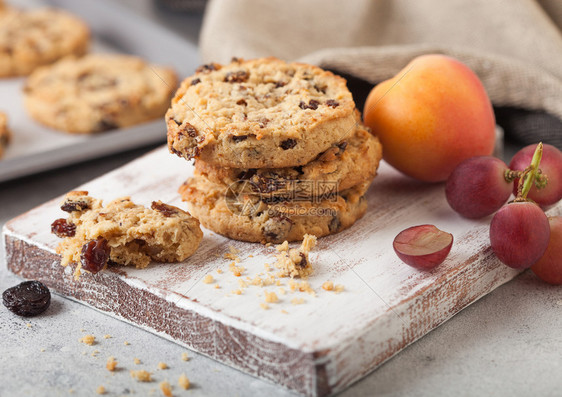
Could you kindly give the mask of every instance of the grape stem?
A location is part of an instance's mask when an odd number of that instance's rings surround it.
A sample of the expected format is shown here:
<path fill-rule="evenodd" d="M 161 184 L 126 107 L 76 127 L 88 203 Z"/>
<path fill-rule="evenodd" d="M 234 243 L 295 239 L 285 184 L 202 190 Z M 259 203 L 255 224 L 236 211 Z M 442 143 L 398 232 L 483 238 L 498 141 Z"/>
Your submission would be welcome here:
<path fill-rule="evenodd" d="M 543 148 L 542 141 L 537 146 L 537 147 L 533 155 L 531 163 L 523 172 L 519 180 L 517 197 L 514 201 L 528 201 L 527 196 L 532 186 L 538 178 L 540 174 L 539 166 L 542 158 Z"/>

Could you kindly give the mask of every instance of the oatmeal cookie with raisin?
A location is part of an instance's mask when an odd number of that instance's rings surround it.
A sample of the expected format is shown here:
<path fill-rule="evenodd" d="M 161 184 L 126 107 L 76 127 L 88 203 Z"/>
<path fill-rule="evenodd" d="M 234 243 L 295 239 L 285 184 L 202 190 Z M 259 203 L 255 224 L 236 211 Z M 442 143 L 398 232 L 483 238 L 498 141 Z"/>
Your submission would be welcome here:
<path fill-rule="evenodd" d="M 272 168 L 300 166 L 310 162 L 334 144 L 347 139 L 355 130 L 356 123 L 355 104 L 343 78 L 311 65 L 296 63 L 287 63 L 275 58 L 266 58 L 247 61 L 235 59 L 228 65 L 211 64 L 200 67 L 196 74 L 184 80 L 176 94 L 166 115 L 168 134 L 168 145 L 171 152 L 187 159 L 195 158 L 219 166 L 237 168 Z"/>
<path fill-rule="evenodd" d="M 199 160 L 195 160 L 195 176 L 205 178 L 214 183 L 228 186 L 232 190 L 238 193 L 269 196 L 282 196 L 288 198 L 318 197 L 347 189 L 364 182 L 370 181 L 375 177 L 382 154 L 382 147 L 378 139 L 373 135 L 363 125 L 358 125 L 349 138 L 334 144 L 309 163 L 298 167 L 274 168 L 226 168 Z"/>
<path fill-rule="evenodd" d="M 320 237 L 337 233 L 347 228 L 364 215 L 367 208 L 367 202 L 364 196 L 370 184 L 368 181 L 330 196 L 303 200 L 286 200 L 282 198 L 268 198 L 226 191 L 224 186 L 211 183 L 203 178 L 190 178 L 179 189 L 182 199 L 187 202 L 189 210 L 206 227 L 224 236 L 238 240 L 253 242 L 266 242 L 279 243 L 285 241 L 301 241 L 306 233 Z"/>
<path fill-rule="evenodd" d="M 28 78 L 24 90 L 26 108 L 34 119 L 47 126 L 72 133 L 83 134 L 92 133 L 130 126 L 158 118 L 163 116 L 168 108 L 170 99 L 177 84 L 176 74 L 170 69 L 149 64 L 137 57 L 111 54 L 91 54 L 81 58 L 66 58 L 50 66 L 39 68 Z"/>
<path fill-rule="evenodd" d="M 81 268 L 95 274 L 109 264 L 132 265 L 144 269 L 151 261 L 166 262 L 180 262 L 192 255 L 198 247 L 203 235 L 198 221 L 187 212 L 176 207 L 160 202 L 153 202 L 151 208 L 135 204 L 127 197 L 116 199 L 104 206 L 101 200 L 93 198 L 84 191 L 74 191 L 67 194 L 61 205 L 62 210 L 69 213 L 69 217 L 55 220 L 50 230 L 59 237 L 64 238 L 57 247 L 57 253 L 62 256 L 61 263 L 64 267 L 72 263 L 78 264 L 75 274 L 79 276 Z"/>
<path fill-rule="evenodd" d="M 24 76 L 29 74 L 39 66 L 50 64 L 66 56 L 73 55 L 80 56 L 86 53 L 89 45 L 90 33 L 86 24 L 77 17 L 63 10 L 48 8 L 25 10 L 20 10 L 0 4 L 0 77 Z"/>

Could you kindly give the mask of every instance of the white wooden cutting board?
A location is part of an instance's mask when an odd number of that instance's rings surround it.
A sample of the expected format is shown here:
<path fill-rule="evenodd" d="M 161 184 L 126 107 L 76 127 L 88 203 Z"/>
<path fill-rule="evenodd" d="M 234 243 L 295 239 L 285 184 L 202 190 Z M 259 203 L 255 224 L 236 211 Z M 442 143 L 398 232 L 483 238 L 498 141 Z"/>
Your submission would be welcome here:
<path fill-rule="evenodd" d="M 230 240 L 206 230 L 202 244 L 193 256 L 182 264 L 153 264 L 144 270 L 122 267 L 107 270 L 96 275 L 84 274 L 78 282 L 58 264 L 58 258 L 54 251 L 59 239 L 50 233 L 50 222 L 65 215 L 59 208 L 60 198 L 46 203 L 8 222 L 4 229 L 8 268 L 24 278 L 39 279 L 59 293 L 186 346 L 245 372 L 267 379 L 303 394 L 313 396 L 327 395 L 341 390 L 482 296 L 516 276 L 518 272 L 500 264 L 489 249 L 488 230 L 489 219 L 473 221 L 460 218 L 446 204 L 443 184 L 422 184 L 401 175 L 383 163 L 368 195 L 369 208 L 366 215 L 351 228 L 336 235 L 322 238 L 311 257 L 315 270 L 309 281 L 317 293 L 316 298 L 302 291 L 280 295 L 278 285 L 264 288 L 249 286 L 241 296 L 230 292 L 239 288 L 239 279 L 228 271 L 230 261 L 222 257 L 232 245 L 239 250 L 240 264 L 247 269 L 241 278 L 253 277 L 264 271 L 264 263 L 275 263 L 275 248 Z M 79 188 L 107 201 L 128 194 L 136 202 L 147 205 L 158 199 L 186 208 L 177 195 L 177 188 L 192 172 L 191 164 L 172 155 L 164 147 Z M 447 260 L 431 272 L 416 271 L 402 263 L 392 251 L 392 240 L 397 233 L 408 226 L 430 223 L 453 234 L 455 242 Z M 281 302 L 269 304 L 268 311 L 261 308 L 265 290 L 277 292 Z M 344 286 L 345 290 L 338 294 L 320 288 L 327 279 Z M 201 279 L 211 272 L 216 283 L 206 285 Z M 303 298 L 306 302 L 297 306 L 290 302 L 294 298 Z M 551 211 L 560 213 L 560 205 Z M 286 278 L 283 287 L 288 290 Z"/>

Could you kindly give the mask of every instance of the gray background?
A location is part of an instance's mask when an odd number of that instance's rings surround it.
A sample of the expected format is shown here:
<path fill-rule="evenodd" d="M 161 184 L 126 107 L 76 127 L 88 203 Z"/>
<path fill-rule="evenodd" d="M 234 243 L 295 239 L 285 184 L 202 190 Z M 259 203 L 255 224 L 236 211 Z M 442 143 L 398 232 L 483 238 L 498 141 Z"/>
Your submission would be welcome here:
<path fill-rule="evenodd" d="M 111 318 L 79 304 L 55 295 L 46 314 L 30 319 L 19 318 L 0 306 L 0 396 L 33 395 L 92 395 L 98 385 L 104 385 L 109 395 L 159 395 L 158 382 L 167 379 L 174 387 L 174 395 L 230 395 L 235 396 L 264 395 L 273 396 L 292 395 L 287 390 L 244 374 L 193 352 L 188 363 L 181 360 L 182 347 L 130 325 Z M 475 396 L 486 395 L 509 396 L 561 396 L 562 388 L 562 288 L 549 286 L 536 279 L 533 274 L 526 272 L 511 282 L 499 288 L 400 353 L 371 374 L 342 393 L 346 396 L 404 396 Z M 12 218 L 95 177 L 126 163 L 152 148 L 145 148 L 118 155 L 87 162 L 51 172 L 0 184 L 0 226 Z M 147 0 L 117 0 L 139 13 L 165 25 L 192 42 L 196 42 L 201 16 L 172 15 L 158 10 Z M 0 256 L 0 292 L 21 281 L 6 271 L 3 250 Z M 151 383 L 138 383 L 129 376 L 129 369 L 145 369 L 153 372 L 155 381 Z M 185 392 L 176 386 L 180 373 L 185 373 L 193 383 L 192 390 Z M 111 355 L 116 357 L 119 369 L 113 374 L 105 370 L 105 360 Z M 90 347 L 77 342 L 86 333 L 95 334 L 98 343 Z M 158 361 L 166 362 L 171 367 L 167 370 L 156 370 Z M 132 364 L 135 357 L 142 359 L 142 365 Z M 90 355 L 95 349 L 100 351 L 96 358 Z M 105 334 L 113 335 L 111 339 L 102 339 Z"/>

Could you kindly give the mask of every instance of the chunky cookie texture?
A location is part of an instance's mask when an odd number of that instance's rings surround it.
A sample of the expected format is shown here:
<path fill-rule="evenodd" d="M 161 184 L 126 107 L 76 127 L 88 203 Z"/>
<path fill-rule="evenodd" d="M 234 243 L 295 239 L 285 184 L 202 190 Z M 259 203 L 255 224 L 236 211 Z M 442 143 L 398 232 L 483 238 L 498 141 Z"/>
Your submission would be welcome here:
<path fill-rule="evenodd" d="M 317 197 L 301 200 L 270 199 L 253 195 L 237 194 L 227 191 L 223 185 L 214 184 L 202 178 L 191 178 L 182 185 L 179 190 L 183 200 L 187 202 L 190 212 L 199 219 L 204 226 L 224 236 L 243 241 L 280 243 L 284 241 L 301 241 L 307 233 L 319 237 L 339 232 L 350 226 L 365 213 L 368 204 L 364 196 L 369 186 L 368 181 L 328 197 Z"/>
<path fill-rule="evenodd" d="M 289 249 L 288 241 L 275 247 L 278 252 L 276 266 L 280 270 L 279 275 L 282 277 L 295 277 L 306 278 L 314 271 L 309 259 L 309 252 L 316 246 L 317 238 L 313 235 L 305 234 L 301 245 L 299 248 Z"/>
<path fill-rule="evenodd" d="M 88 192 L 82 191 L 69 192 L 60 206 L 62 210 L 69 213 L 69 217 L 55 220 L 51 227 L 51 232 L 64 239 L 57 247 L 57 253 L 62 256 L 61 265 L 77 264 L 75 275 L 79 276 L 82 269 L 95 274 L 105 268 L 108 264 L 133 265 L 139 268 L 145 268 L 151 261 L 166 262 L 177 262 L 185 260 L 195 252 L 203 236 L 198 220 L 179 208 L 157 201 L 149 208 L 134 204 L 129 197 L 118 198 L 103 207 L 101 200 L 88 196 Z"/>
<path fill-rule="evenodd" d="M 177 78 L 173 70 L 145 63 L 142 59 L 131 56 L 107 54 L 92 54 L 81 58 L 66 58 L 50 66 L 39 68 L 28 78 L 24 90 L 26 108 L 32 117 L 44 125 L 69 132 L 82 134 L 99 132 L 133 125 L 162 117 L 168 108 L 170 99 L 177 84 Z"/>
<path fill-rule="evenodd" d="M 319 155 L 312 162 L 298 167 L 276 168 L 226 168 L 199 160 L 195 161 L 195 176 L 205 178 L 214 183 L 228 186 L 230 190 L 239 193 L 290 198 L 302 198 L 323 196 L 347 189 L 366 181 L 370 181 L 375 177 L 382 154 L 382 148 L 379 140 L 364 127 L 359 125 L 348 138 L 332 145 L 329 149 Z"/>
<path fill-rule="evenodd" d="M 11 133 L 8 127 L 8 121 L 7 117 L 4 113 L 0 112 L 0 159 L 4 154 L 4 152 L 11 140 Z"/>
<path fill-rule="evenodd" d="M 333 145 L 346 139 L 356 128 L 355 104 L 343 78 L 311 65 L 284 62 L 273 58 L 246 61 L 236 59 L 228 65 L 209 64 L 200 67 L 195 75 L 184 80 L 172 101 L 171 107 L 166 114 L 168 133 L 168 145 L 171 152 L 187 159 L 196 158 L 213 165 L 236 168 L 271 168 L 300 166 L 310 162 Z"/>
<path fill-rule="evenodd" d="M 49 64 L 69 55 L 82 55 L 86 53 L 89 45 L 90 33 L 85 23 L 70 13 L 60 10 L 47 8 L 24 11 L 0 5 L 0 77 L 5 77 L 27 75 L 40 66 Z"/>

